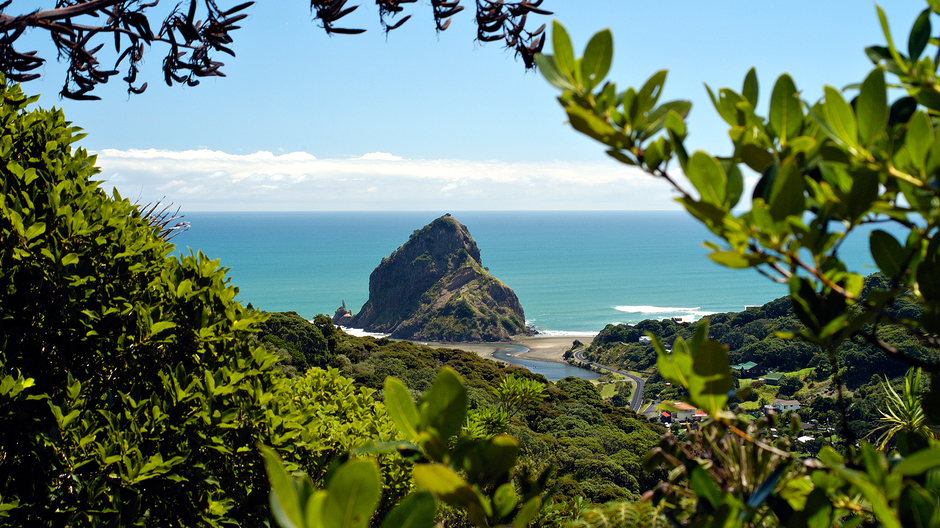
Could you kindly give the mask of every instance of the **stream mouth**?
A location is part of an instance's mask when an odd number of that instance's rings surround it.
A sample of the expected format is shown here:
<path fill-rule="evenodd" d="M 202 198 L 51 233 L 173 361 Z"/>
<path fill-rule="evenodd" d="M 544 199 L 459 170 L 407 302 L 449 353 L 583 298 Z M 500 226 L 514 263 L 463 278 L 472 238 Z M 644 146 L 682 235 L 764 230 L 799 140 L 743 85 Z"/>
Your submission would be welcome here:
<path fill-rule="evenodd" d="M 601 374 L 564 363 L 520 358 L 513 355 L 530 351 L 527 347 L 519 345 L 495 345 L 494 358 L 523 367 L 534 373 L 542 375 L 549 381 L 556 381 L 571 376 L 587 380 L 591 380 L 599 378 Z"/>

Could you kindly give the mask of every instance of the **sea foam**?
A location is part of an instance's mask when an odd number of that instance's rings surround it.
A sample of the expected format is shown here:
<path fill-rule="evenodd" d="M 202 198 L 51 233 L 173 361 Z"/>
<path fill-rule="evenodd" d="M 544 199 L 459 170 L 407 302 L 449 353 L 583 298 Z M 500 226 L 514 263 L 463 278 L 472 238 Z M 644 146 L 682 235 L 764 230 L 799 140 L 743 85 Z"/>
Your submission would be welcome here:
<path fill-rule="evenodd" d="M 626 305 L 628 306 L 614 306 L 615 310 L 627 313 L 652 314 L 671 313 L 700 313 L 701 307 L 688 308 L 686 307 L 663 307 L 643 305 L 633 306 Z"/>

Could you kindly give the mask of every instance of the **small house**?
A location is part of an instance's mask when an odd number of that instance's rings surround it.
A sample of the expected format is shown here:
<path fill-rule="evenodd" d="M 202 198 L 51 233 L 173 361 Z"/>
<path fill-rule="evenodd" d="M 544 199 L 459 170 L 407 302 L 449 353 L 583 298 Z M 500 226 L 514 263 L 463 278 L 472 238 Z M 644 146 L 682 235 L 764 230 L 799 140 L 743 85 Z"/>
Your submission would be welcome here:
<path fill-rule="evenodd" d="M 762 368 L 759 364 L 751 361 L 744 363 L 730 366 L 732 370 L 737 370 L 740 374 L 742 378 L 752 378 L 760 375 L 766 372 L 766 369 Z"/>
<path fill-rule="evenodd" d="M 773 399 L 773 407 L 778 413 L 783 412 L 789 412 L 796 411 L 800 409 L 800 404 L 797 400 L 793 400 Z"/>
<path fill-rule="evenodd" d="M 773 386 L 779 385 L 781 381 L 785 378 L 785 375 L 781 373 L 769 373 L 771 374 L 766 374 L 761 378 L 769 385 L 775 385 Z"/>
<path fill-rule="evenodd" d="M 698 409 L 684 402 L 676 402 L 671 405 L 671 407 L 676 410 L 673 413 L 673 419 L 678 422 L 689 421 L 693 419 Z"/>
<path fill-rule="evenodd" d="M 639 344 L 649 344 L 652 342 L 652 338 L 649 336 L 640 336 L 638 340 Z"/>

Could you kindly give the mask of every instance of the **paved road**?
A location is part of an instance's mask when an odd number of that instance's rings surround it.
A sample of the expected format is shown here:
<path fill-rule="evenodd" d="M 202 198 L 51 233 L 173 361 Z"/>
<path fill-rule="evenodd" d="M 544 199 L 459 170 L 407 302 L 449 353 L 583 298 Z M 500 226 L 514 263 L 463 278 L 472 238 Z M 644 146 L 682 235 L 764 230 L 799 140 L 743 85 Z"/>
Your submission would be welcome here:
<path fill-rule="evenodd" d="M 592 362 L 585 358 L 583 354 L 583 350 L 578 350 L 573 353 L 573 357 L 578 361 L 589 364 L 596 367 L 625 376 L 632 380 L 636 383 L 636 387 L 632 396 L 630 404 L 630 408 L 639 414 L 643 399 L 645 380 L 630 373 L 612 368 Z"/>

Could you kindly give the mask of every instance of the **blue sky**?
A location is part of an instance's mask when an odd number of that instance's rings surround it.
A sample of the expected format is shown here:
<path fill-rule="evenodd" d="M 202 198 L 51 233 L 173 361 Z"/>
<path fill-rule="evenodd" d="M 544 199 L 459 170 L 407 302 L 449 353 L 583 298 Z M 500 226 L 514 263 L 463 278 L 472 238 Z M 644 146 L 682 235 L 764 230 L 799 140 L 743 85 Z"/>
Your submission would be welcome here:
<path fill-rule="evenodd" d="M 407 6 L 413 18 L 385 39 L 374 4 L 366 0 L 343 26 L 369 29 L 363 36 L 327 35 L 312 20 L 308 2 L 297 0 L 259 0 L 235 35 L 236 58 L 221 56 L 227 78 L 208 79 L 196 88 L 166 87 L 160 67 L 165 48 L 156 46 L 147 57 L 139 79 L 150 82 L 146 94 L 128 98 L 119 79 L 95 91 L 104 101 L 78 102 L 58 99 L 64 69 L 41 32 L 20 46 L 38 50 L 50 61 L 41 71 L 44 79 L 26 84 L 27 93 L 42 93 L 41 105 L 63 107 L 67 117 L 90 133 L 81 145 L 99 154 L 101 177 L 125 196 L 145 202 L 166 198 L 186 210 L 515 210 L 676 209 L 671 192 L 659 182 L 608 159 L 601 147 L 566 126 L 554 89 L 496 43 L 475 43 L 470 0 L 445 33 L 436 34 L 427 1 Z M 712 108 L 702 83 L 738 89 L 748 68 L 757 66 L 763 107 L 778 74 L 789 72 L 808 101 L 820 97 L 824 83 L 838 87 L 861 80 L 872 67 L 862 48 L 883 42 L 873 4 L 859 0 L 723 1 L 545 0 L 542 7 L 555 12 L 529 27 L 558 18 L 567 28 L 579 51 L 594 32 L 609 26 L 614 33 L 614 63 L 609 76 L 621 89 L 640 84 L 659 68 L 670 70 L 662 101 L 679 98 L 692 99 L 689 146 L 723 155 L 729 146 L 726 130 Z M 901 0 L 884 3 L 897 43 L 905 46 L 911 22 L 925 6 L 923 1 Z M 54 2 L 15 1 L 5 12 L 28 11 Z M 219 0 L 222 7 L 239 3 Z"/>

